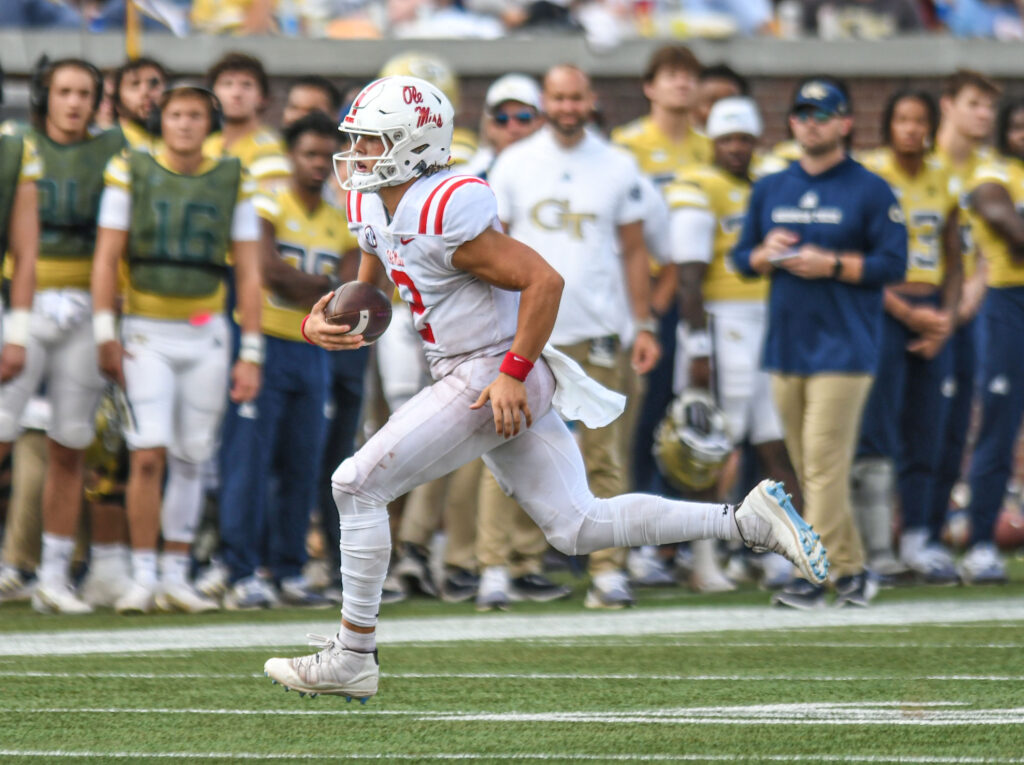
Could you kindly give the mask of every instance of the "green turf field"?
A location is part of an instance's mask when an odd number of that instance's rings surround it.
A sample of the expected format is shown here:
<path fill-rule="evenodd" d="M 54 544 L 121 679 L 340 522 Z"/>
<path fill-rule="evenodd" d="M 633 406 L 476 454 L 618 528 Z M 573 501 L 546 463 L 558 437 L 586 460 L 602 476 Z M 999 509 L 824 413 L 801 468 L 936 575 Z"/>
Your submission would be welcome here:
<path fill-rule="evenodd" d="M 476 615 L 470 606 L 414 601 L 386 608 L 381 630 L 382 692 L 365 706 L 332 697 L 300 698 L 265 680 L 260 670 L 267 656 L 300 654 L 306 629 L 329 633 L 336 625 L 335 611 L 286 611 L 124 619 L 105 613 L 83 618 L 37 617 L 25 604 L 0 606 L 0 763 L 260 760 L 264 761 L 507 762 L 827 762 L 1024 763 L 1024 577 L 1018 565 L 1009 587 L 885 590 L 871 609 L 804 614 L 768 609 L 762 592 L 697 597 L 676 591 L 642 593 L 639 608 L 615 614 L 583 613 L 580 590 L 571 602 L 517 607 L 511 614 Z"/>

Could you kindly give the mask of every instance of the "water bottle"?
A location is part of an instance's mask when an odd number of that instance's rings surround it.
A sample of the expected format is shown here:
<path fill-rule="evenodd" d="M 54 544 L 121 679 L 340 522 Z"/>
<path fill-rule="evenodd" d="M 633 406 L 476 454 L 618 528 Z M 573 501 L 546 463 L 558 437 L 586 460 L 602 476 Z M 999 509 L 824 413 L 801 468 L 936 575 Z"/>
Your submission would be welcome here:
<path fill-rule="evenodd" d="M 296 37 L 300 36 L 301 28 L 301 20 L 298 5 L 296 0 L 278 0 L 278 21 L 281 33 L 284 37 Z"/>

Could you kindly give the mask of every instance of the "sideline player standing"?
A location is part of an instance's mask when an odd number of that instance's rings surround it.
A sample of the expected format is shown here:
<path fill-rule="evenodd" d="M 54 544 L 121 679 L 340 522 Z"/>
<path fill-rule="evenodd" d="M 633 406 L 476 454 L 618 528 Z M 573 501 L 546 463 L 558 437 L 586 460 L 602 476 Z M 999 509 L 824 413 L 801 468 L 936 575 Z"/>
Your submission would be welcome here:
<path fill-rule="evenodd" d="M 106 171 L 92 279 L 94 329 L 102 373 L 124 389 L 134 420 L 124 431 L 130 454 L 126 501 L 132 550 L 133 584 L 114 606 L 120 612 L 148 612 L 155 603 L 163 610 L 205 611 L 217 606 L 194 591 L 188 581 L 189 555 L 201 511 L 200 464 L 212 454 L 226 403 L 225 388 L 230 376 L 230 398 L 237 402 L 252 400 L 258 392 L 263 352 L 260 316 L 259 224 L 250 198 L 252 187 L 237 160 L 204 157 L 201 147 L 213 124 L 218 105 L 212 93 L 198 86 L 180 85 L 167 89 L 161 100 L 162 144 L 156 155 L 133 150 L 111 160 Z M 225 305 L 228 250 L 232 258 L 242 337 L 238 359 L 232 368 Z M 120 343 L 114 315 L 119 260 L 127 257 L 128 275 Z M 158 581 L 156 546 L 162 531 L 164 545 Z M 165 465 L 169 476 L 160 509 Z"/>
<path fill-rule="evenodd" d="M 90 130 L 102 93 L 102 76 L 92 64 L 79 59 L 63 59 L 44 65 L 33 85 L 32 103 L 35 126 L 28 132 L 43 162 L 43 177 L 37 182 L 40 229 L 39 256 L 36 266 L 36 288 L 24 372 L 0 390 L 0 439 L 7 450 L 19 431 L 19 420 L 26 405 L 45 379 L 53 414 L 48 431 L 48 465 L 43 496 L 43 541 L 38 583 L 32 598 L 33 607 L 41 612 L 86 613 L 92 609 L 74 593 L 69 580 L 69 567 L 82 506 L 84 451 L 94 437 L 94 417 L 105 383 L 95 366 L 96 347 L 89 321 L 90 308 L 89 281 L 104 163 L 126 145 L 120 129 L 94 134 Z M 14 312 L 4 332 L 20 331 Z"/>
<path fill-rule="evenodd" d="M 351 150 L 342 155 L 351 169 L 346 180 L 363 254 L 358 280 L 373 283 L 388 275 L 412 307 L 436 383 L 406 404 L 352 457 L 341 464 L 331 479 L 340 516 L 344 600 L 338 637 L 317 640 L 320 652 L 296 659 L 268 659 L 264 672 L 274 680 L 299 691 L 365 698 L 376 694 L 379 674 L 374 635 L 391 546 L 386 503 L 420 483 L 434 479 L 479 456 L 545 532 L 552 544 L 569 555 L 617 546 L 666 543 L 701 537 L 732 539 L 785 553 L 815 582 L 827 577 L 827 561 L 818 540 L 793 510 L 780 484 L 762 482 L 738 507 L 673 501 L 639 493 L 599 500 L 589 491 L 579 450 L 561 415 L 600 424 L 621 413 L 621 400 L 593 383 L 566 357 L 545 346 L 557 316 L 563 280 L 536 252 L 500 232 L 495 198 L 484 181 L 448 171 L 453 118 L 453 107 L 436 87 L 414 77 L 390 77 L 370 83 L 358 96 L 340 128 L 354 139 Z M 332 351 L 358 347 L 364 339 L 326 321 L 327 294 L 303 322 L 308 339 Z"/>

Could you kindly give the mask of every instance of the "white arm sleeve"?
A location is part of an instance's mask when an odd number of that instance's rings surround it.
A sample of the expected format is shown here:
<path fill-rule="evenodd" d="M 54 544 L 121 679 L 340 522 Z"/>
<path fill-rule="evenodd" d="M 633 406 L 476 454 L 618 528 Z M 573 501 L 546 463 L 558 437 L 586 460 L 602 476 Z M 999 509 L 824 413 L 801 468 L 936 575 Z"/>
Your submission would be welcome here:
<path fill-rule="evenodd" d="M 672 211 L 670 219 L 670 240 L 672 244 L 672 261 L 676 263 L 698 262 L 711 263 L 713 252 L 714 232 L 716 223 L 715 216 L 708 210 L 691 207 L 682 207 Z"/>
<path fill-rule="evenodd" d="M 122 231 L 130 231 L 131 213 L 131 198 L 128 191 L 120 187 L 107 185 L 104 189 L 101 197 L 100 208 L 97 223 L 99 227 Z"/>
<path fill-rule="evenodd" d="M 258 241 L 260 237 L 260 229 L 258 217 L 255 206 L 252 199 L 246 199 L 235 205 L 232 222 L 231 235 L 232 242 L 247 242 Z"/>

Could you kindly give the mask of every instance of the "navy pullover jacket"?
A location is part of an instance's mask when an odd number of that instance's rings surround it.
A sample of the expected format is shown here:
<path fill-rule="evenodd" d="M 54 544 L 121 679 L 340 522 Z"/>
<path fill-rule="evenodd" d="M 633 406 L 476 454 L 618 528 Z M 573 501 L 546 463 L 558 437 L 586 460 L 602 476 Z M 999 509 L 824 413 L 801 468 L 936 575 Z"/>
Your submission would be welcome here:
<path fill-rule="evenodd" d="M 742 274 L 755 275 L 750 265 L 751 253 L 774 227 L 783 227 L 800 236 L 798 244 L 812 244 L 837 252 L 857 252 L 864 256 L 862 282 L 853 285 L 831 278 L 805 280 L 777 267 L 771 274 L 768 330 L 764 350 L 764 368 L 784 374 L 807 375 L 826 372 L 874 374 L 877 365 L 883 314 L 883 286 L 904 280 L 907 260 L 907 233 L 899 205 L 887 182 L 848 157 L 820 175 L 809 175 L 797 161 L 781 172 L 764 177 L 754 185 L 740 238 L 732 253 L 734 263 Z"/>

